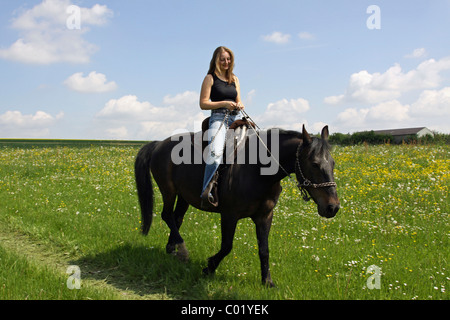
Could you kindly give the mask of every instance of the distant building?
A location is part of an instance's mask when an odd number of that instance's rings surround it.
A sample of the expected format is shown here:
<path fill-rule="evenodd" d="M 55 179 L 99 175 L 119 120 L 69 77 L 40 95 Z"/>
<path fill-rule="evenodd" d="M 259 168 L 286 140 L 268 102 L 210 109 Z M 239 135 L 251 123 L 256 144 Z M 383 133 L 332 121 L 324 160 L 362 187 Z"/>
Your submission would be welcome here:
<path fill-rule="evenodd" d="M 394 138 L 394 142 L 399 143 L 400 143 L 404 140 L 407 140 L 410 136 L 414 136 L 414 134 L 418 138 L 422 137 L 426 135 L 430 135 L 434 137 L 434 135 L 432 131 L 425 127 L 420 127 L 418 128 L 408 128 L 400 129 L 378 130 L 374 130 L 375 135 L 376 134 L 383 134 L 392 135 Z"/>

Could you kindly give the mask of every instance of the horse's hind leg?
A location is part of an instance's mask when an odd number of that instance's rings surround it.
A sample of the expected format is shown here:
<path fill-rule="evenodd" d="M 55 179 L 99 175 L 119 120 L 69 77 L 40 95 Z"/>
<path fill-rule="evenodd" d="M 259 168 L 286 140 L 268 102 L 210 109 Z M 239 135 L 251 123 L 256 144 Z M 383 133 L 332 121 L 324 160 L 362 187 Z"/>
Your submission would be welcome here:
<path fill-rule="evenodd" d="M 169 249 L 169 244 L 175 248 L 175 245 L 184 242 L 179 232 L 175 221 L 174 212 L 174 207 L 176 198 L 176 194 L 164 195 L 163 193 L 163 201 L 164 201 L 162 214 L 161 215 L 162 218 L 166 223 L 170 230 L 169 242 L 166 248 L 167 252 L 170 253 L 174 250 Z"/>
<path fill-rule="evenodd" d="M 178 194 L 177 201 L 177 202 L 174 213 L 176 225 L 178 229 L 178 231 L 181 227 L 185 214 L 186 213 L 189 206 L 189 204 L 179 195 Z"/>
<path fill-rule="evenodd" d="M 189 206 L 189 204 L 179 195 L 177 199 L 177 202 L 174 213 L 174 217 L 177 229 L 179 233 L 179 231 L 183 222 L 183 220 Z M 176 254 L 179 259 L 183 261 L 187 261 L 189 258 L 189 253 L 184 242 L 185 241 L 181 242 L 183 243 L 175 244 Z M 170 238 L 169 241 L 170 243 Z"/>
<path fill-rule="evenodd" d="M 168 243 L 166 247 L 166 252 L 168 253 L 177 255 L 181 259 L 179 260 L 187 261 L 189 256 L 188 252 L 184 243 L 184 241 L 179 232 L 179 228 L 181 225 L 182 219 L 188 207 L 187 203 L 183 199 L 179 198 L 175 211 L 173 209 L 176 197 L 176 195 L 172 195 L 164 197 L 164 203 L 162 215 L 162 219 L 164 220 L 171 231 L 169 237 Z"/>

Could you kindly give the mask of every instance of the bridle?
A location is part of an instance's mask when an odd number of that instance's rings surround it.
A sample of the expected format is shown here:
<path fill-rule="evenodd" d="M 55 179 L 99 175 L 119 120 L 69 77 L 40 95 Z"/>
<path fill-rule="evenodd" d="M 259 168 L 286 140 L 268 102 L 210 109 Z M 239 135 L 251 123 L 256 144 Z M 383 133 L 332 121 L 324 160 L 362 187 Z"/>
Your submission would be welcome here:
<path fill-rule="evenodd" d="M 299 173 L 301 178 L 304 180 L 301 182 L 297 179 L 297 186 L 302 194 L 303 200 L 307 202 L 312 199 L 308 192 L 306 188 L 312 188 L 316 189 L 318 188 L 333 187 L 337 187 L 337 184 L 334 182 L 328 182 L 317 184 L 313 183 L 308 179 L 304 175 L 301 168 L 299 157 L 301 146 L 304 143 L 300 142 L 297 149 L 296 156 L 295 171 Z M 250 126 L 256 134 L 258 138 L 266 149 L 270 154 L 279 166 L 286 174 L 291 181 L 292 179 L 289 173 L 272 154 L 268 147 L 261 138 L 256 129 L 255 126 L 259 128 L 252 119 L 244 110 L 240 110 L 243 115 L 252 122 L 249 122 Z M 299 176 L 296 174 L 297 177 Z"/>
<path fill-rule="evenodd" d="M 303 180 L 303 182 L 301 182 L 297 179 L 298 184 L 297 185 L 305 201 L 309 201 L 312 199 L 311 198 L 306 188 L 315 188 L 313 189 L 328 187 L 337 187 L 337 184 L 334 182 L 326 182 L 318 184 L 312 183 L 309 179 L 305 177 L 302 171 L 299 158 L 300 150 L 302 143 L 299 143 L 296 154 L 296 160 L 295 169 L 297 174 L 297 169 L 300 176 Z"/>

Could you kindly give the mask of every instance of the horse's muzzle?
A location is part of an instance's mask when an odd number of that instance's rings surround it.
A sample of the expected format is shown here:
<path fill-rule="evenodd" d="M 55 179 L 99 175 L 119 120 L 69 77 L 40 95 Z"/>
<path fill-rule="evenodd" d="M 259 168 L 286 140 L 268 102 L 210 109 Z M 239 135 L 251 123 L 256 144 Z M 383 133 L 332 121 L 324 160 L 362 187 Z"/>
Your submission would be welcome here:
<path fill-rule="evenodd" d="M 322 208 L 319 207 L 319 215 L 326 218 L 331 218 L 335 217 L 340 208 L 340 204 L 338 203 L 336 204 L 330 204 Z"/>

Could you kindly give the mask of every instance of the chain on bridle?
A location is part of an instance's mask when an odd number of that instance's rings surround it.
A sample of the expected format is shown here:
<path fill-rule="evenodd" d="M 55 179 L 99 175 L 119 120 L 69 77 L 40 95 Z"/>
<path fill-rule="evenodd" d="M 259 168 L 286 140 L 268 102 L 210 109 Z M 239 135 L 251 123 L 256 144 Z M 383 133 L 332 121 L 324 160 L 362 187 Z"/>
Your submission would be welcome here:
<path fill-rule="evenodd" d="M 301 193 L 304 200 L 310 202 L 311 198 L 306 188 L 311 187 L 315 189 L 319 188 L 330 187 L 337 187 L 337 184 L 334 182 L 327 182 L 318 184 L 312 183 L 309 179 L 305 177 L 302 171 L 299 158 L 300 150 L 302 144 L 300 143 L 297 150 L 296 155 L 296 160 L 295 169 L 303 180 L 303 182 L 301 182 L 297 179 L 298 184 L 297 185 Z"/>

